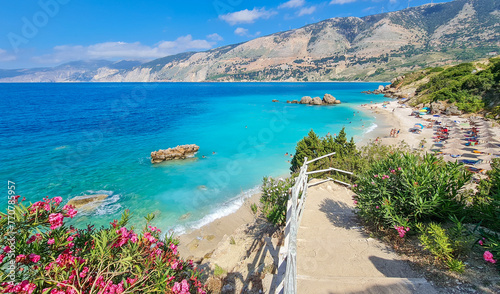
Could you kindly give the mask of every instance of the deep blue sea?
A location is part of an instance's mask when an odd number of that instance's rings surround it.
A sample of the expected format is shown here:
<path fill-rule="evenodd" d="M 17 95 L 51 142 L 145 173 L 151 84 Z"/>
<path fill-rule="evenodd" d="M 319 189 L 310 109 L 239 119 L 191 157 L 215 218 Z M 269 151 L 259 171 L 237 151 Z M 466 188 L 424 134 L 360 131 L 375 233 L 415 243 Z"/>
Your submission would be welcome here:
<path fill-rule="evenodd" d="M 133 211 L 135 222 L 151 211 L 157 215 L 155 223 L 164 230 L 174 229 L 178 232 L 201 226 L 236 210 L 241 204 L 243 199 L 257 190 L 263 176 L 280 176 L 288 174 L 290 157 L 284 153 L 294 153 L 295 144 L 312 129 L 320 135 L 335 134 L 345 125 L 348 135 L 358 139 L 376 126 L 373 117 L 358 111 L 356 107 L 363 103 L 382 101 L 384 97 L 359 93 L 377 88 L 380 83 L 87 83 L 45 84 L 0 84 L 0 176 L 5 182 L 3 195 L 7 195 L 7 180 L 15 181 L 17 194 L 26 197 L 28 201 L 35 202 L 46 196 L 62 196 L 66 201 L 75 196 L 98 193 L 109 194 L 108 199 L 92 213 L 81 213 L 72 221 L 83 226 L 90 221 L 99 225 L 106 224 L 119 216 L 126 209 Z M 197 144 L 201 148 L 196 157 L 185 161 L 150 164 L 151 151 L 173 147 L 181 144 Z M 303 96 L 322 96 L 328 92 L 343 102 L 334 106 L 313 106 L 286 104 L 286 100 L 299 100 Z M 7 196 L 0 198 L 0 207 L 5 208 L 7 201 Z M 278 99 L 280 103 L 272 103 L 271 99 Z"/>

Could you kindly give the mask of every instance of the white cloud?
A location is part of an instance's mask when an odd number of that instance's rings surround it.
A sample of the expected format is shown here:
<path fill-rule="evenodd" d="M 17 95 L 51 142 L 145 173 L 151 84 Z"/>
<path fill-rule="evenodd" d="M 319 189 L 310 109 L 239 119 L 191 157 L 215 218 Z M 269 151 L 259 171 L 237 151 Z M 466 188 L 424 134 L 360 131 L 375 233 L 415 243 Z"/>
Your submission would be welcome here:
<path fill-rule="evenodd" d="M 222 41 L 224 40 L 223 37 L 216 33 L 212 33 L 214 34 L 210 34 L 206 36 L 208 39 L 218 42 L 218 41 Z"/>
<path fill-rule="evenodd" d="M 0 61 L 3 62 L 16 60 L 16 57 L 17 56 L 8 54 L 6 50 L 0 48 Z"/>
<path fill-rule="evenodd" d="M 215 42 L 210 42 L 206 40 L 197 39 L 193 39 L 191 35 L 187 35 L 178 38 L 174 41 L 162 41 L 152 46 L 143 45 L 139 42 L 132 43 L 120 42 L 110 42 L 102 43 L 86 46 L 77 45 L 75 46 L 65 45 L 53 47 L 53 53 L 45 55 L 33 57 L 34 61 L 40 63 L 59 63 L 76 60 L 101 59 L 125 59 L 144 60 L 153 59 L 175 54 L 182 52 L 194 50 L 206 50 L 212 48 Z"/>
<path fill-rule="evenodd" d="M 305 4 L 305 0 L 290 0 L 278 6 L 279 9 L 286 8 L 296 8 L 301 7 Z"/>
<path fill-rule="evenodd" d="M 248 24 L 249 23 L 253 23 L 257 20 L 262 18 L 263 19 L 267 19 L 276 14 L 276 12 L 271 10 L 267 10 L 264 8 L 255 8 L 252 10 L 247 9 L 219 16 L 220 19 L 225 21 L 231 25 L 241 24 L 244 23 Z"/>
<path fill-rule="evenodd" d="M 331 4 L 343 4 L 356 2 L 358 0 L 331 0 L 330 3 Z M 389 0 L 392 1 L 394 0 Z"/>
<path fill-rule="evenodd" d="M 236 28 L 234 32 L 235 34 L 240 36 L 244 36 L 248 35 L 248 29 L 243 28 L 239 27 L 237 28 Z"/>
<path fill-rule="evenodd" d="M 362 12 L 366 12 L 365 13 L 373 10 L 377 8 L 373 6 L 372 7 L 368 7 L 362 10 Z"/>
<path fill-rule="evenodd" d="M 299 10 L 301 11 L 298 12 L 298 16 L 309 15 L 315 12 L 316 10 L 316 6 L 313 6 L 309 7 L 305 7 Z"/>

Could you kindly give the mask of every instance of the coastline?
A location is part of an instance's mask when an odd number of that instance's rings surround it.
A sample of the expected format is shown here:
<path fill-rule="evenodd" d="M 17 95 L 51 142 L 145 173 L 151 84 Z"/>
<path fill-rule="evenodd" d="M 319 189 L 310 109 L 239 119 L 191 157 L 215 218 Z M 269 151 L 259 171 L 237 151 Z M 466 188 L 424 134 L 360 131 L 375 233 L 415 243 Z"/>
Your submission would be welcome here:
<path fill-rule="evenodd" d="M 231 236 L 235 239 L 235 232 L 240 231 L 237 237 L 240 238 L 242 233 L 242 228 L 249 227 L 259 221 L 259 213 L 254 214 L 251 209 L 251 205 L 256 204 L 259 208 L 260 198 L 260 191 L 245 199 L 240 207 L 235 211 L 229 214 L 216 219 L 200 227 L 178 235 L 180 241 L 179 248 L 179 252 L 182 257 L 195 260 L 199 263 L 206 262 L 210 259 L 211 255 L 219 246 L 221 241 Z M 416 146 L 418 139 L 412 140 L 411 134 L 407 130 L 412 127 L 414 123 L 410 118 L 405 120 L 405 116 L 412 112 L 410 108 L 401 109 L 397 109 L 394 116 L 391 111 L 381 110 L 383 103 L 366 104 L 369 107 L 357 106 L 357 109 L 375 117 L 374 123 L 377 125 L 372 131 L 363 134 L 355 143 L 359 146 L 366 145 L 378 137 L 382 139 L 382 144 L 395 144 L 403 140 L 408 143 L 412 143 Z M 389 135 L 390 129 L 395 127 L 395 123 L 402 131 L 398 138 L 391 138 Z M 397 101 L 394 100 L 390 102 L 387 110 L 397 106 Z M 378 108 L 370 110 L 369 106 Z M 211 260 L 212 264 L 217 261 Z"/>

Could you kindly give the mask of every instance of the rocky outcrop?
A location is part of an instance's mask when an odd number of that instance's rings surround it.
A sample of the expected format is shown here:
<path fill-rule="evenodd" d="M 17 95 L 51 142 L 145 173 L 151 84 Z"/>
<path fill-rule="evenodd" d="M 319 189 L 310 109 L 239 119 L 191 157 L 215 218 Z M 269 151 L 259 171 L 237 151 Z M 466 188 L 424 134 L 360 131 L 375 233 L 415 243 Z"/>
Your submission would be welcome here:
<path fill-rule="evenodd" d="M 322 105 L 323 103 L 323 102 L 320 97 L 314 97 L 312 100 L 311 104 L 314 105 Z"/>
<path fill-rule="evenodd" d="M 309 96 L 305 96 L 301 98 L 300 103 L 301 104 L 311 104 L 311 103 L 313 99 Z"/>
<path fill-rule="evenodd" d="M 198 151 L 200 147 L 194 144 L 188 145 L 180 145 L 174 148 L 167 148 L 169 149 L 155 151 L 151 153 L 151 163 L 159 163 L 163 161 L 182 159 L 188 158 L 189 157 L 193 157 Z"/>
<path fill-rule="evenodd" d="M 328 94 L 324 94 L 323 99 L 323 103 L 328 104 L 335 104 L 337 100 L 336 99 L 335 97 L 330 94 L 326 93 Z"/>
<path fill-rule="evenodd" d="M 273 99 L 272 102 L 279 102 L 279 100 L 275 99 Z"/>
<path fill-rule="evenodd" d="M 457 106 L 453 105 L 451 106 L 450 106 L 445 110 L 445 114 L 448 115 L 461 115 L 462 113 L 458 108 Z"/>
<path fill-rule="evenodd" d="M 99 202 L 100 202 L 107 198 L 109 196 L 106 194 L 98 194 L 94 195 L 89 195 L 77 196 L 69 200 L 68 205 L 72 205 L 73 206 L 77 209 L 83 208 L 85 210 L 89 210 L 94 208 L 98 206 Z"/>

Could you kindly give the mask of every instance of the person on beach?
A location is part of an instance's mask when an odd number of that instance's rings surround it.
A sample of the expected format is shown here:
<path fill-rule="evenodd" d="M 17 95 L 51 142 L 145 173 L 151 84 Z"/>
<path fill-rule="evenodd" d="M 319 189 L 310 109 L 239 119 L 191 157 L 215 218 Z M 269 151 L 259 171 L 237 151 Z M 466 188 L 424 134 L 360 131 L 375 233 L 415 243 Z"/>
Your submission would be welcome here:
<path fill-rule="evenodd" d="M 399 128 L 396 135 L 397 138 L 399 136 L 400 130 Z"/>

